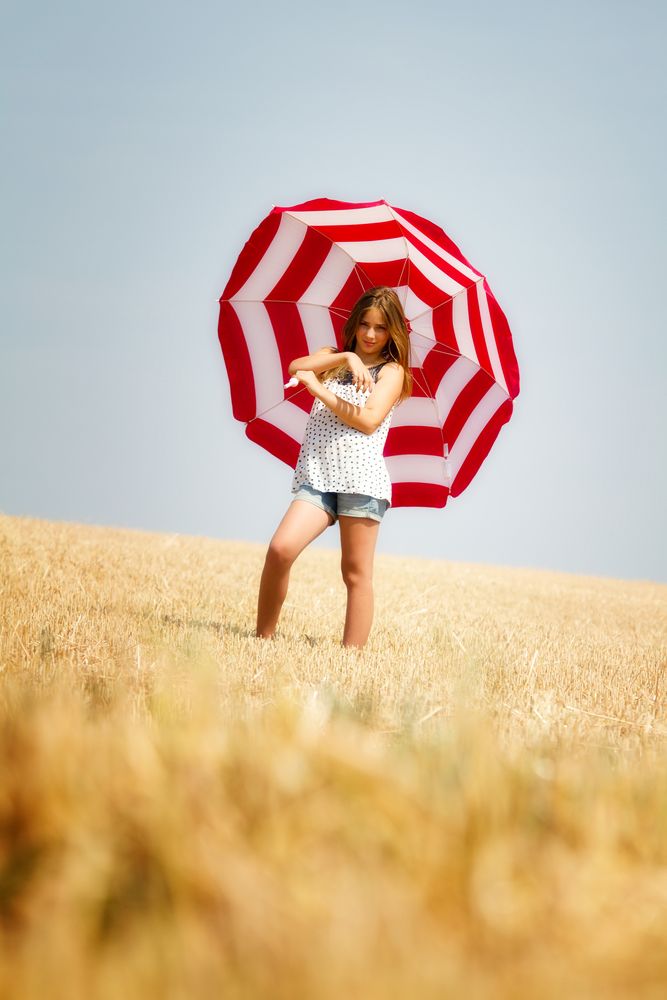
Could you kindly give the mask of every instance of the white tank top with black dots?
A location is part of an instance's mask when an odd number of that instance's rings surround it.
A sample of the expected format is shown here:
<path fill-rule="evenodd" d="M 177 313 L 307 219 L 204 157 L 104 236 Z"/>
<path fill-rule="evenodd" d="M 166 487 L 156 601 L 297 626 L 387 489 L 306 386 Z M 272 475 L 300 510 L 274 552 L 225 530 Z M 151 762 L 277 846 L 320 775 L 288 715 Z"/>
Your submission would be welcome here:
<path fill-rule="evenodd" d="M 374 432 L 366 434 L 347 425 L 320 400 L 315 398 L 308 420 L 292 483 L 292 492 L 296 493 L 305 482 L 323 492 L 357 493 L 387 500 L 391 505 L 391 482 L 383 456 L 383 452 L 395 404 Z M 366 405 L 371 392 L 357 390 L 353 382 L 352 375 L 349 371 L 337 378 L 327 378 L 323 384 L 342 399 L 361 407 Z M 368 368 L 374 383 L 379 370 L 383 367 L 384 363 Z"/>

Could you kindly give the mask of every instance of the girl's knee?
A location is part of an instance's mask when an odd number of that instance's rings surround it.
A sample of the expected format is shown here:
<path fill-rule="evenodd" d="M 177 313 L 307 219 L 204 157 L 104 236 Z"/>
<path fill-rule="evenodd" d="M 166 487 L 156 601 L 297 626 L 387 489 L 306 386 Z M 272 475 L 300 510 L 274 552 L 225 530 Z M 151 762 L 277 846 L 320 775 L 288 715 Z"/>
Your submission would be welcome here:
<path fill-rule="evenodd" d="M 341 573 L 346 587 L 351 588 L 365 586 L 372 587 L 372 571 L 362 565 L 352 562 L 343 562 L 341 565 Z"/>
<path fill-rule="evenodd" d="M 296 557 L 292 548 L 287 544 L 279 540 L 272 540 L 269 546 L 266 557 L 266 563 L 276 569 L 287 569 L 291 567 Z"/>

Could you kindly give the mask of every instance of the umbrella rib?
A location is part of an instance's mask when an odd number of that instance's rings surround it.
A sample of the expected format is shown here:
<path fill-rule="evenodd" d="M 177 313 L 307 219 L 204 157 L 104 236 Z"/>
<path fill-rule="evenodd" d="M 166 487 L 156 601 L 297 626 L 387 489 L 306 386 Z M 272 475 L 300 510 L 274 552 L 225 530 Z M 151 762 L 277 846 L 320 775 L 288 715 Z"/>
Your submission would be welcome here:
<path fill-rule="evenodd" d="M 260 413 L 258 413 L 250 420 L 246 422 L 246 426 L 256 420 L 263 418 L 278 406 L 279 406 L 286 402 L 290 402 L 297 396 L 304 391 L 307 391 L 305 386 L 302 385 L 292 393 L 289 397 L 285 397 L 264 410 Z"/>
<path fill-rule="evenodd" d="M 403 228 L 398 218 L 397 218 L 391 205 L 385 202 L 390 213 L 397 225 L 401 234 L 401 237 L 405 245 L 405 263 L 400 276 L 401 280 L 406 267 L 409 269 L 410 260 L 409 251 L 409 244 Z M 409 287 L 409 279 L 408 281 L 408 289 Z"/>
<path fill-rule="evenodd" d="M 439 303 L 438 305 L 429 307 L 421 313 L 417 314 L 413 319 L 416 320 L 443 307 L 450 304 L 457 297 L 462 294 L 470 291 L 470 289 L 485 279 L 483 275 L 479 280 L 468 286 L 462 286 L 459 291 L 456 292 L 452 295 L 444 302 Z"/>
<path fill-rule="evenodd" d="M 463 357 L 460 352 L 443 344 L 442 343 L 428 338 L 420 334 L 415 334 L 413 330 L 411 337 L 419 337 L 429 345 L 429 351 L 459 358 Z M 469 359 L 465 359 L 470 361 L 471 364 L 475 364 Z"/>
<path fill-rule="evenodd" d="M 433 403 L 438 419 L 438 426 L 442 444 L 442 457 L 444 460 L 444 448 L 445 444 L 444 435 L 444 423 L 440 424 L 440 414 L 439 414 L 436 400 L 436 396 L 426 373 L 422 367 L 420 371 Z"/>
<path fill-rule="evenodd" d="M 261 299 L 236 299 L 233 297 L 230 299 L 221 299 L 220 302 L 226 302 L 230 304 L 239 303 L 244 303 L 263 305 L 269 302 L 280 304 L 293 305 L 306 305 L 324 309 L 341 316 L 345 316 L 345 311 L 324 305 L 322 303 L 295 301 L 291 299 L 286 300 L 265 298 Z"/>

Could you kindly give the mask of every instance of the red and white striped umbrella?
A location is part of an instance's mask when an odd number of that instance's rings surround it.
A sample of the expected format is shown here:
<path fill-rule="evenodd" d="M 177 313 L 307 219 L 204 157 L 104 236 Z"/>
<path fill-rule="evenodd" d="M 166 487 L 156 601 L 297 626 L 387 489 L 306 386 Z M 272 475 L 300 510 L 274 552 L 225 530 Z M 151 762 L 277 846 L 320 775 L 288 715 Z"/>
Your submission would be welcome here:
<path fill-rule="evenodd" d="M 409 322 L 413 395 L 394 410 L 384 453 L 392 484 L 392 506 L 445 506 L 449 495 L 458 496 L 470 483 L 510 415 L 519 389 L 519 373 L 508 323 L 485 278 L 467 260 L 440 227 L 415 214 L 382 201 L 361 204 L 319 199 L 290 207 L 274 207 L 246 242 L 220 300 L 219 337 L 229 378 L 234 417 L 247 423 L 246 436 L 294 468 L 313 400 L 305 388 L 285 389 L 290 361 L 326 346 L 342 346 L 342 328 L 361 293 L 380 284 L 396 289 Z"/>

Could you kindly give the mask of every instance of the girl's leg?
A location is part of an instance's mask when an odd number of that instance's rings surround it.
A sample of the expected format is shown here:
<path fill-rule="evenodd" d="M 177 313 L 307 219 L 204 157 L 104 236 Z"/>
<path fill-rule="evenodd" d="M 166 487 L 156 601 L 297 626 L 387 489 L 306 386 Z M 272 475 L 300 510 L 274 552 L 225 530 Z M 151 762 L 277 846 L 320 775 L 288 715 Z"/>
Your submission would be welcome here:
<path fill-rule="evenodd" d="M 270 542 L 266 557 L 259 590 L 256 635 L 263 638 L 272 638 L 287 592 L 290 570 L 293 563 L 306 546 L 323 532 L 333 521 L 329 514 L 321 508 L 307 501 L 293 500 Z"/>
<path fill-rule="evenodd" d="M 342 574 L 348 593 L 343 645 L 359 647 L 363 646 L 368 638 L 373 618 L 373 590 L 372 579 L 374 554 L 380 523 L 374 519 L 343 515 L 339 516 L 342 555 L 341 566 Z"/>

